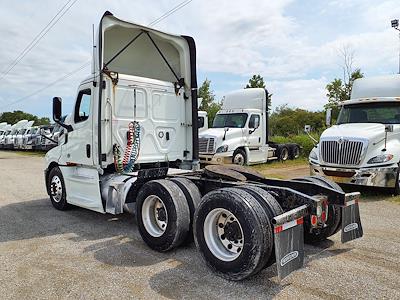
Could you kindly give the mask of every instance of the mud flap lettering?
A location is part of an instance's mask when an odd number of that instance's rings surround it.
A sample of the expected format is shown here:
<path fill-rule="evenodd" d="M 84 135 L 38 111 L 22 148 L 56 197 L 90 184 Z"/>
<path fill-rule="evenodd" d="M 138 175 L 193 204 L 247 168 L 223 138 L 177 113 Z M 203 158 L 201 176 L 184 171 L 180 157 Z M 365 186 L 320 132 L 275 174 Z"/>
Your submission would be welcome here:
<path fill-rule="evenodd" d="M 359 201 L 360 193 L 356 192 L 352 193 L 346 194 L 345 204 L 342 208 L 342 230 L 341 239 L 342 243 L 343 243 L 359 238 L 363 236 L 363 231 L 360 217 L 358 201 Z"/>
<path fill-rule="evenodd" d="M 274 226 L 274 236 L 276 260 L 279 280 L 281 280 L 287 276 L 292 272 L 303 267 L 304 255 L 304 241 L 303 218 L 307 211 L 307 206 L 301 206 L 301 207 L 294 209 L 274 218 L 273 220 Z"/>

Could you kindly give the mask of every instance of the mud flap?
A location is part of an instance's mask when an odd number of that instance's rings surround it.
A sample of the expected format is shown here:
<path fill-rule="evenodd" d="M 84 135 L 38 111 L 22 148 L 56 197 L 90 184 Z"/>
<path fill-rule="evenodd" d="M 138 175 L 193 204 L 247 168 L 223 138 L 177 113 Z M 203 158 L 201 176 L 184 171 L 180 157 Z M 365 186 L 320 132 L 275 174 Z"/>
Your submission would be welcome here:
<path fill-rule="evenodd" d="M 345 197 L 345 206 L 342 207 L 342 227 L 341 242 L 343 243 L 359 238 L 363 236 L 363 231 L 360 218 L 359 207 L 358 203 L 360 196 L 360 192 L 356 192 L 352 193 L 347 193 Z"/>
<path fill-rule="evenodd" d="M 307 205 L 302 206 L 275 217 L 272 221 L 274 225 L 274 238 L 276 261 L 279 279 L 281 280 L 287 276 L 292 272 L 303 267 L 304 253 L 304 247 L 303 218 L 307 213 Z"/>

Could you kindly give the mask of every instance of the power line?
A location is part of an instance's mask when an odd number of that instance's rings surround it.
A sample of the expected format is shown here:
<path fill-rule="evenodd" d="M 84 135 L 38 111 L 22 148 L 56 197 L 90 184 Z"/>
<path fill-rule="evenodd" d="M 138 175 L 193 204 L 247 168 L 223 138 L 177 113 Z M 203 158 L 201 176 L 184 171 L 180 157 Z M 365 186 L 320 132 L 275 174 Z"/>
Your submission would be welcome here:
<path fill-rule="evenodd" d="M 22 51 L 5 69 L 1 74 L 0 79 L 4 78 L 16 66 L 40 41 L 58 22 L 65 14 L 78 0 L 68 0 L 59 10 L 57 13 L 46 25 L 32 40 Z"/>
<path fill-rule="evenodd" d="M 30 94 L 10 103 L 6 106 L 0 107 L 2 108 L 13 105 L 17 103 L 21 102 L 43 91 L 52 86 L 65 79 L 70 77 L 76 73 L 83 69 L 90 64 L 90 60 L 85 63 L 77 69 L 61 77 L 49 84 Z M 153 26 L 157 24 L 169 16 L 182 8 L 194 0 L 185 0 L 165 13 L 161 16 L 150 23 L 149 22 L 148 26 Z M 77 1 L 79 0 L 75 0 L 72 5 Z"/>
<path fill-rule="evenodd" d="M 2 107 L 3 108 L 14 105 L 38 94 L 56 84 L 61 81 L 66 79 L 70 77 L 76 73 L 82 70 L 91 64 L 90 60 L 85 63 L 78 68 L 68 73 L 54 81 L 43 87 L 30 94 L 18 99 L 18 100 L 12 102 L 7 105 Z"/>
<path fill-rule="evenodd" d="M 184 1 L 179 4 L 152 22 L 147 25 L 149 26 L 153 26 L 157 24 L 169 16 L 182 8 L 191 2 L 193 1 L 191 0 L 187 0 L 185 1 Z"/>

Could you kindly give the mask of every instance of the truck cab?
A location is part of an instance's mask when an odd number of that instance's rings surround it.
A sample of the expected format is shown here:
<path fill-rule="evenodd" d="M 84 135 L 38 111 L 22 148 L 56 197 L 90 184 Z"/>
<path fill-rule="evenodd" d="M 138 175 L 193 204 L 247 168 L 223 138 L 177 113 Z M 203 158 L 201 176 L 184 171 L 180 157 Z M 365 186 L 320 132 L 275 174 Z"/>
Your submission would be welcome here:
<path fill-rule="evenodd" d="M 296 158 L 290 154 L 298 152 L 299 146 L 295 144 L 277 144 L 269 141 L 268 134 L 268 123 L 267 90 L 260 88 L 250 88 L 232 92 L 226 95 L 223 100 L 223 107 L 216 115 L 212 127 L 199 133 L 199 155 L 202 163 L 219 164 L 230 164 L 247 165 L 263 163 L 272 160 L 280 159 L 285 160 L 289 158 Z"/>
<path fill-rule="evenodd" d="M 324 176 L 338 183 L 393 188 L 399 193 L 400 136 L 400 75 L 393 75 L 358 79 L 354 82 L 351 99 L 341 103 L 339 115 L 336 124 L 324 131 L 321 136 L 318 144 L 314 147 L 309 156 L 310 169 L 312 174 Z"/>

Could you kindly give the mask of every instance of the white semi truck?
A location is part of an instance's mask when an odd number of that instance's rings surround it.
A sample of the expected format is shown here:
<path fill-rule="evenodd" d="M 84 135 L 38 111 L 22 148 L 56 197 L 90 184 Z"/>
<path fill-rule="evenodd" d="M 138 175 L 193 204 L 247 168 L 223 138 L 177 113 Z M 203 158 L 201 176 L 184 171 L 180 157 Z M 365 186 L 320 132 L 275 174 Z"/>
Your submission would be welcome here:
<path fill-rule="evenodd" d="M 267 102 L 268 94 L 267 90 L 260 88 L 251 88 L 234 91 L 224 96 L 222 109 L 218 112 L 214 119 L 212 127 L 207 130 L 199 132 L 199 146 L 200 160 L 204 163 L 250 165 L 264 163 L 271 160 L 284 160 L 297 158 L 299 156 L 300 148 L 298 144 L 276 144 L 269 140 L 268 133 L 268 111 Z"/>
<path fill-rule="evenodd" d="M 61 98 L 53 98 L 53 120 L 66 130 L 60 138 L 58 146 L 46 153 L 45 183 L 52 204 L 56 209 L 65 210 L 72 204 L 101 213 L 119 214 L 126 210 L 135 213 L 140 234 L 147 245 L 156 251 L 168 251 L 194 238 L 197 247 L 212 270 L 229 280 L 240 280 L 255 274 L 277 261 L 278 274 L 281 278 L 302 266 L 304 257 L 303 238 L 312 242 L 324 240 L 342 228 L 342 241 L 345 242 L 362 236 L 358 205 L 359 193 L 346 194 L 333 183 L 319 177 L 309 177 L 285 181 L 265 178 L 244 167 L 209 166 L 203 170 L 199 170 L 198 150 L 196 53 L 194 38 L 170 34 L 121 20 L 106 12 L 101 19 L 93 56 L 93 74 L 83 81 L 78 88 L 75 105 L 71 118 L 63 122 L 61 118 Z"/>
<path fill-rule="evenodd" d="M 354 83 L 350 99 L 342 103 L 336 125 L 329 128 L 322 133 L 319 143 L 314 147 L 309 156 L 311 174 L 323 176 L 338 183 L 389 188 L 393 189 L 397 195 L 400 191 L 399 178 L 400 146 L 400 75 L 392 75 L 358 79 Z"/>

